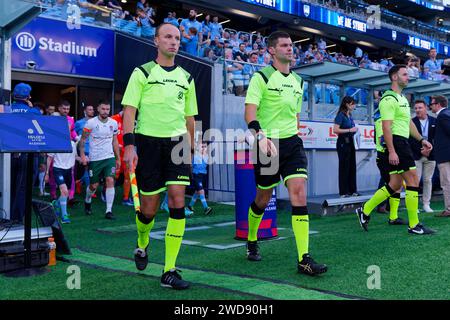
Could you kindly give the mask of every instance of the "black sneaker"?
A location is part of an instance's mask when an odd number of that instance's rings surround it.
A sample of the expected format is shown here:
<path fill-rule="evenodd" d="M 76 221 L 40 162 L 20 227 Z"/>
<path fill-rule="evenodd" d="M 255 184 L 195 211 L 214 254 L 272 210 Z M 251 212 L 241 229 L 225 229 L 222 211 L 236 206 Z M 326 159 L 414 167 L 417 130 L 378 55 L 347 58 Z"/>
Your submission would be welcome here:
<path fill-rule="evenodd" d="M 111 213 L 113 212 L 107 212 L 105 215 L 105 219 L 111 220 L 115 220 L 115 218 L 113 214 Z"/>
<path fill-rule="evenodd" d="M 177 271 L 182 271 L 177 269 L 172 269 L 167 272 L 163 273 L 162 277 L 161 278 L 161 286 L 164 287 L 171 288 L 177 290 L 183 290 L 188 288 L 189 286 L 189 282 L 182 280 L 181 276 L 179 275 Z"/>
<path fill-rule="evenodd" d="M 204 210 L 204 214 L 207 215 L 211 214 L 213 210 L 211 207 L 209 207 Z"/>
<path fill-rule="evenodd" d="M 134 250 L 134 257 L 136 268 L 141 271 L 145 269 L 147 267 L 148 263 L 148 259 L 147 250 L 148 246 L 144 249 L 142 249 L 138 247 Z"/>
<path fill-rule="evenodd" d="M 298 262 L 298 272 L 312 276 L 313 276 L 327 272 L 327 266 L 324 264 L 319 264 L 315 262 L 311 256 L 307 253 L 302 256 L 302 261 Z"/>
<path fill-rule="evenodd" d="M 368 224 L 370 220 L 370 216 L 365 215 L 363 212 L 363 208 L 361 207 L 360 207 L 356 209 L 356 213 L 358 217 L 358 220 L 362 228 L 366 231 L 368 231 Z"/>
<path fill-rule="evenodd" d="M 390 220 L 389 218 L 388 223 L 390 225 L 405 225 L 409 224 L 407 222 L 400 218 L 396 218 L 395 220 Z"/>
<path fill-rule="evenodd" d="M 85 214 L 88 215 L 92 215 L 91 207 L 91 203 L 84 202 L 86 203 L 84 203 L 85 205 Z"/>
<path fill-rule="evenodd" d="M 436 233 L 436 231 L 432 229 L 426 227 L 419 223 L 413 228 L 408 228 L 408 233 L 419 235 L 425 235 L 432 234 Z"/>
<path fill-rule="evenodd" d="M 257 241 L 248 241 L 247 244 L 247 259 L 251 261 L 259 261 L 261 260 L 261 256 L 259 253 L 259 247 L 257 243 Z"/>

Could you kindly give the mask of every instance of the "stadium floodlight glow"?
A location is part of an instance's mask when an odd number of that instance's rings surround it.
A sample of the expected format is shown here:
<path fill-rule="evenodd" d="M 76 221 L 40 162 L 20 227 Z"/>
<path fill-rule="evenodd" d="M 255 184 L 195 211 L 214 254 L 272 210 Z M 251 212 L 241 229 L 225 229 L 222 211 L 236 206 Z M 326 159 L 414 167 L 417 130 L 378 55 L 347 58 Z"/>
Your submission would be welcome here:
<path fill-rule="evenodd" d="M 326 46 L 326 48 L 335 47 L 336 45 L 337 44 L 333 44 Z"/>
<path fill-rule="evenodd" d="M 296 43 L 303 42 L 311 40 L 309 39 L 311 38 L 306 38 L 304 39 L 303 39 L 295 41 L 293 42 Z"/>
<path fill-rule="evenodd" d="M 298 29 L 311 33 L 320 34 L 318 35 L 323 35 L 324 33 L 322 31 L 315 29 L 303 26 Z"/>
<path fill-rule="evenodd" d="M 229 18 L 228 20 L 226 20 L 222 22 L 218 23 L 220 24 L 224 24 L 227 23 L 231 21 Z"/>
<path fill-rule="evenodd" d="M 127 0 L 121 0 L 122 3 L 127 3 Z"/>
<path fill-rule="evenodd" d="M 196 17 L 197 18 L 203 16 L 203 13 L 199 13 L 201 14 L 197 14 Z"/>

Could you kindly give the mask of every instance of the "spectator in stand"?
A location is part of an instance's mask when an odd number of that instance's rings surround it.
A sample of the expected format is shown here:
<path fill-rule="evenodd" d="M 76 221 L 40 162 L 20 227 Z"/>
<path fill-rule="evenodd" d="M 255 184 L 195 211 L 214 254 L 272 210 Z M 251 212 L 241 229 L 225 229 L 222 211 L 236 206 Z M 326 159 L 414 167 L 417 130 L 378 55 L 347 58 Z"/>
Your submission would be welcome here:
<path fill-rule="evenodd" d="M 431 48 L 429 52 L 429 58 L 424 64 L 424 72 L 425 76 L 429 79 L 438 80 L 442 79 L 441 75 L 445 72 L 442 69 L 442 65 L 446 65 L 450 64 L 450 59 L 437 59 L 437 52 L 435 48 Z"/>
<path fill-rule="evenodd" d="M 265 45 L 261 35 L 258 35 L 256 38 L 254 44 L 255 42 L 258 46 L 259 47 L 265 47 Z"/>
<path fill-rule="evenodd" d="M 325 51 L 326 49 L 326 43 L 324 39 L 322 38 L 321 37 L 318 43 L 318 49 L 321 50 Z"/>
<path fill-rule="evenodd" d="M 97 1 L 96 5 L 107 6 L 107 7 L 118 11 L 122 11 L 122 8 L 119 1 L 117 0 L 101 0 Z"/>
<path fill-rule="evenodd" d="M 233 58 L 231 49 L 227 49 L 225 52 L 225 59 L 228 60 L 226 65 L 227 77 L 228 82 L 229 80 L 228 86 L 229 88 L 234 86 L 234 93 L 239 96 L 243 94 L 244 90 L 244 80 L 242 72 L 243 68 L 243 65 L 239 63 L 231 61 Z"/>
<path fill-rule="evenodd" d="M 258 63 L 258 53 L 254 52 L 250 54 L 249 63 L 245 64 L 244 65 L 242 72 L 244 80 L 244 91 L 245 89 L 244 95 L 246 95 L 246 91 L 248 87 L 251 78 L 255 72 L 259 71 L 262 67 L 257 65 Z"/>
<path fill-rule="evenodd" d="M 202 22 L 202 26 L 203 40 L 205 40 L 210 39 L 211 35 L 211 24 L 212 24 L 210 20 L 211 18 L 209 14 L 207 14 L 204 21 Z"/>
<path fill-rule="evenodd" d="M 264 62 L 265 55 L 266 53 L 266 49 L 263 47 L 259 47 L 258 50 L 258 64 L 262 65 L 266 64 Z"/>
<path fill-rule="evenodd" d="M 248 60 L 248 55 L 246 54 L 245 47 L 246 47 L 245 43 L 241 43 L 239 46 L 239 51 L 235 52 L 233 56 L 233 59 L 239 61 L 243 62 L 247 62 Z"/>
<path fill-rule="evenodd" d="M 164 19 L 165 24 L 166 23 L 170 23 L 178 28 L 179 26 L 179 25 L 178 21 L 176 17 L 176 12 L 168 12 L 168 17 Z"/>
<path fill-rule="evenodd" d="M 150 24 L 152 27 L 156 27 L 156 9 L 150 7 L 149 3 L 146 3 L 145 6 L 144 12 L 146 13 L 147 17 L 148 21 L 149 19 Z"/>
<path fill-rule="evenodd" d="M 196 36 L 198 36 L 198 39 L 202 39 L 202 24 L 198 21 L 196 19 L 197 15 L 197 11 L 195 9 L 191 9 L 189 13 L 189 17 L 185 19 L 183 19 L 180 25 L 180 29 L 182 36 L 182 44 L 184 40 L 185 41 L 190 40 L 189 29 L 192 27 L 196 29 L 197 31 Z M 184 51 L 186 51 L 185 49 L 184 47 Z"/>
<path fill-rule="evenodd" d="M 355 58 L 359 60 L 362 59 L 363 55 L 363 52 L 361 48 L 359 47 L 357 47 L 355 51 Z"/>
<path fill-rule="evenodd" d="M 419 78 L 419 68 L 418 70 L 415 64 L 417 58 L 415 57 L 408 57 L 407 62 L 407 68 L 408 74 L 410 78 Z"/>
<path fill-rule="evenodd" d="M 151 25 L 151 23 L 147 15 L 143 9 L 138 8 L 136 11 L 136 19 L 135 19 L 137 22 L 139 27 L 150 27 Z"/>
<path fill-rule="evenodd" d="M 222 37 L 223 29 L 222 25 L 218 22 L 219 20 L 219 19 L 216 15 L 215 17 L 214 15 L 213 20 L 210 24 L 209 29 L 210 27 L 210 39 L 215 39 L 216 35 L 220 40 Z"/>
<path fill-rule="evenodd" d="M 234 51 L 238 51 L 239 49 L 240 42 L 239 41 L 237 33 L 232 33 L 231 36 L 230 40 L 230 44 L 233 50 Z"/>
<path fill-rule="evenodd" d="M 190 26 L 188 35 L 189 37 L 182 41 L 182 44 L 184 48 L 184 51 L 192 55 L 197 56 L 198 56 L 198 52 L 199 40 L 198 36 L 197 29 L 193 27 L 191 27 Z"/>
<path fill-rule="evenodd" d="M 203 57 L 210 61 L 216 61 L 218 57 L 215 55 L 213 49 L 210 47 L 205 48 L 203 56 Z"/>
<path fill-rule="evenodd" d="M 223 57 L 224 55 L 224 41 L 216 36 L 210 46 L 210 47 L 213 51 L 215 56 L 219 57 Z"/>
<path fill-rule="evenodd" d="M 145 7 L 145 6 L 147 2 L 147 0 L 138 0 L 137 4 L 136 5 L 136 12 L 139 9 L 143 10 L 144 12 L 146 8 Z"/>

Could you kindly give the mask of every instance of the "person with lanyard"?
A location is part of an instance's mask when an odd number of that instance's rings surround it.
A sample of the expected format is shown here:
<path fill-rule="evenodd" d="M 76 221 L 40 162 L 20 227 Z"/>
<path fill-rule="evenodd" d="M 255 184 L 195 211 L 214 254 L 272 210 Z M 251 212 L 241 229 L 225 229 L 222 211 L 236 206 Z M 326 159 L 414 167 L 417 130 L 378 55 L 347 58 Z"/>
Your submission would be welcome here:
<path fill-rule="evenodd" d="M 358 130 L 350 113 L 354 110 L 356 105 L 354 99 L 350 96 L 345 96 L 342 101 L 339 109 L 334 121 L 333 132 L 338 135 L 336 146 L 339 160 L 339 193 L 341 197 L 360 196 L 357 192 L 356 175 L 356 154 L 354 142 L 354 135 Z"/>
<path fill-rule="evenodd" d="M 391 90 L 387 90 L 383 95 L 379 103 L 382 125 L 383 136 L 386 147 L 386 153 L 383 159 L 385 161 L 384 165 L 388 167 L 390 178 L 389 183 L 377 190 L 373 196 L 362 206 L 356 209 L 358 220 L 363 230 L 367 231 L 371 213 L 376 206 L 386 200 L 397 192 L 402 186 L 403 178 L 406 182 L 406 195 L 405 199 L 408 215 L 409 224 L 408 233 L 416 235 L 423 235 L 435 233 L 435 231 L 419 223 L 418 212 L 418 189 L 419 183 L 414 160 L 408 139 L 411 136 L 417 140 L 422 144 L 424 150 L 432 150 L 432 145 L 419 134 L 411 119 L 410 112 L 409 103 L 407 99 L 401 92 L 407 87 L 409 80 L 407 69 L 405 65 L 396 65 L 389 70 L 389 77 L 391 81 Z"/>
<path fill-rule="evenodd" d="M 176 267 L 176 260 L 182 243 L 186 220 L 184 207 L 186 186 L 190 185 L 191 159 L 194 143 L 195 116 L 198 112 L 194 78 L 181 67 L 175 64 L 175 59 L 180 47 L 181 37 L 180 30 L 171 24 L 163 23 L 156 29 L 155 42 L 158 51 L 156 60 L 135 68 L 129 80 L 122 102 L 124 107 L 123 124 L 125 153 L 124 160 L 130 171 L 136 167 L 136 178 L 141 200 L 141 207 L 136 216 L 138 239 L 134 255 L 137 270 L 144 270 L 148 263 L 149 235 L 155 223 L 155 217 L 159 204 L 161 192 L 168 190 L 169 215 L 165 237 L 165 263 L 160 282 L 161 286 L 180 290 L 189 288 L 189 282 L 183 280 Z M 176 153 L 182 159 L 171 156 L 173 149 L 181 147 Z M 133 135 L 136 112 L 139 111 L 136 130 Z"/>
<path fill-rule="evenodd" d="M 261 261 L 261 256 L 259 250 L 257 234 L 264 212 L 272 196 L 273 188 L 279 184 L 281 175 L 288 190 L 292 209 L 292 216 L 291 220 L 297 248 L 298 259 L 296 264 L 298 272 L 312 276 L 327 272 L 327 266 L 316 262 L 309 253 L 309 220 L 306 199 L 307 160 L 302 139 L 298 136 L 300 115 L 303 97 L 303 79 L 294 72 L 290 72 L 290 65 L 293 58 L 293 44 L 289 34 L 277 30 L 268 37 L 268 50 L 273 59 L 273 65 L 268 66 L 255 73 L 251 79 L 245 101 L 245 120 L 255 137 L 256 159 L 254 170 L 257 189 L 255 198 L 248 209 L 248 224 L 247 259 L 251 261 Z"/>
<path fill-rule="evenodd" d="M 436 166 L 436 162 L 434 159 L 434 151 L 424 150 L 418 142 L 411 137 L 409 141 L 411 146 L 415 162 L 417 169 L 417 173 L 419 181 L 423 178 L 423 192 L 422 196 L 423 210 L 427 213 L 431 213 L 435 211 L 430 207 L 430 203 L 432 191 L 432 179 Z M 435 118 L 428 116 L 427 111 L 427 103 L 423 100 L 415 100 L 415 110 L 416 116 L 412 120 L 418 131 L 422 136 L 425 139 L 434 145 L 434 138 L 436 122 Z"/>

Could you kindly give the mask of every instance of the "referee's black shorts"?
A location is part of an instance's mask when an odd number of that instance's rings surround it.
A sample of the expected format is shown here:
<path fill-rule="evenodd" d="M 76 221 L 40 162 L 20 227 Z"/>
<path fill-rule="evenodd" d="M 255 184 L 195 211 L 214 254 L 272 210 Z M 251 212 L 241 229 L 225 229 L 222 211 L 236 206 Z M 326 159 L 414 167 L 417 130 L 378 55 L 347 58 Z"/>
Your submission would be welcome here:
<path fill-rule="evenodd" d="M 272 158 L 269 163 L 262 162 L 260 158 L 257 159 L 254 166 L 255 179 L 257 187 L 261 189 L 270 189 L 276 186 L 280 183 L 280 175 L 282 178 L 285 184 L 289 178 L 302 178 L 307 179 L 307 158 L 305 153 L 302 139 L 297 134 L 288 138 L 280 139 L 271 139 L 277 147 L 278 153 L 276 157 Z"/>
<path fill-rule="evenodd" d="M 190 148 L 186 134 L 181 136 L 174 141 L 170 138 L 163 138 L 147 136 L 140 134 L 136 134 L 135 137 L 138 159 L 138 163 L 136 169 L 137 184 L 141 194 L 146 195 L 155 195 L 166 190 L 168 185 L 190 185 L 190 170 L 191 172 Z M 184 151 L 189 152 L 186 159 L 184 159 Z"/>
<path fill-rule="evenodd" d="M 401 136 L 393 135 L 393 145 L 396 152 L 399 158 L 399 165 L 391 165 L 389 162 L 389 153 L 386 149 L 385 156 L 382 160 L 383 162 L 382 166 L 386 169 L 387 168 L 389 174 L 401 174 L 407 171 L 416 169 L 416 165 L 410 145 L 407 139 Z"/>

